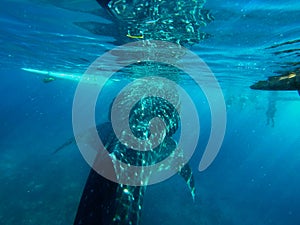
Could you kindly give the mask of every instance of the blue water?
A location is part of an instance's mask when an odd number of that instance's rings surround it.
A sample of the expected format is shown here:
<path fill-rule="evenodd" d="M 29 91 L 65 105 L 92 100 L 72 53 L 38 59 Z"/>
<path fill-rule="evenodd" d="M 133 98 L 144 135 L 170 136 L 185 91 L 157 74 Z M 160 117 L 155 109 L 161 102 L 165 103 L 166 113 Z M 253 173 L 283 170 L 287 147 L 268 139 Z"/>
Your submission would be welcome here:
<path fill-rule="evenodd" d="M 269 0 L 245 1 L 227 1 L 207 0 L 205 7 L 210 10 L 215 19 L 202 30 L 212 35 L 190 49 L 198 54 L 208 65 L 220 83 L 225 98 L 227 109 L 227 128 L 223 144 L 217 158 L 207 170 L 199 173 L 198 165 L 208 140 L 210 127 L 210 115 L 209 108 L 200 90 L 187 82 L 182 82 L 182 86 L 191 94 L 198 108 L 201 122 L 201 133 L 197 149 L 190 162 L 196 181 L 196 197 L 194 203 L 185 183 L 180 176 L 174 176 L 170 179 L 149 187 L 146 192 L 143 211 L 142 224 L 233 225 L 300 225 L 300 135 L 299 117 L 300 113 L 300 98 L 296 91 L 276 92 L 255 91 L 248 88 L 252 83 L 277 74 L 278 71 L 293 71 L 299 63 L 300 45 L 300 2 L 296 0 L 282 1 Z M 0 123 L 0 224 L 11 225 L 65 225 L 72 224 L 86 179 L 90 168 L 80 154 L 75 144 L 53 155 L 53 150 L 72 137 L 72 104 L 77 82 L 59 80 L 45 84 L 39 75 L 22 71 L 22 67 L 82 74 L 96 58 L 113 47 L 114 36 L 108 35 L 113 33 L 114 25 L 100 35 L 93 34 L 77 26 L 73 22 L 99 21 L 103 23 L 110 23 L 104 11 L 94 1 L 60 1 L 34 0 L 30 1 L 4 0 L 0 9 L 1 76 L 0 89 L 1 100 Z M 267 124 L 267 113 L 269 102 L 275 102 L 276 108 L 274 123 Z M 278 53 L 287 50 L 294 51 Z M 289 44 L 283 43 L 295 41 Z"/>

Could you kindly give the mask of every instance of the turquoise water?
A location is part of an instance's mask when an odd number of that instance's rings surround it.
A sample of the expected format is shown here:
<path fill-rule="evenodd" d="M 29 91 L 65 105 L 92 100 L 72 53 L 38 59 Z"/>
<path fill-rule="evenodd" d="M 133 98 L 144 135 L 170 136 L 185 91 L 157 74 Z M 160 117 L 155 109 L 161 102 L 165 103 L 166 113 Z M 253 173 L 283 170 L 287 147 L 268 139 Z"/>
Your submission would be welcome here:
<path fill-rule="evenodd" d="M 198 165 L 208 140 L 210 127 L 210 115 L 209 108 L 200 90 L 192 85 L 188 79 L 182 80 L 181 85 L 189 92 L 198 108 L 201 125 L 201 133 L 197 149 L 190 162 L 196 182 L 196 195 L 194 203 L 186 185 L 180 176 L 175 176 L 161 183 L 148 187 L 145 196 L 141 225 L 162 224 L 251 225 L 255 224 L 294 225 L 300 224 L 300 175 L 299 131 L 300 97 L 296 91 L 277 92 L 255 91 L 248 87 L 253 83 L 284 72 L 293 71 L 299 67 L 300 41 L 300 2 L 295 0 L 285 1 L 206 1 L 205 8 L 209 9 L 215 19 L 202 29 L 211 36 L 190 48 L 206 62 L 221 85 L 227 108 L 227 128 L 223 144 L 217 157 L 210 167 L 202 172 L 198 172 Z M 77 83 L 66 80 L 44 83 L 40 75 L 20 70 L 24 67 L 48 71 L 82 74 L 97 57 L 114 47 L 118 41 L 117 27 L 109 21 L 109 17 L 95 1 L 29 1 L 3 0 L 0 12 L 1 69 L 0 154 L 0 224 L 10 225 L 15 224 L 59 224 L 63 225 L 72 224 L 86 179 L 90 168 L 83 159 L 76 145 L 71 145 L 56 154 L 52 152 L 73 135 L 72 126 L 72 105 Z M 118 84 L 113 84 L 98 107 L 108 108 L 109 103 L 106 99 L 112 98 L 118 88 Z M 275 108 L 274 123 L 268 122 L 267 113 L 271 106 Z M 108 25 L 97 31 L 92 24 L 100 22 Z M 77 24 L 90 24 L 86 29 Z M 99 115 L 99 121 L 106 116 Z"/>

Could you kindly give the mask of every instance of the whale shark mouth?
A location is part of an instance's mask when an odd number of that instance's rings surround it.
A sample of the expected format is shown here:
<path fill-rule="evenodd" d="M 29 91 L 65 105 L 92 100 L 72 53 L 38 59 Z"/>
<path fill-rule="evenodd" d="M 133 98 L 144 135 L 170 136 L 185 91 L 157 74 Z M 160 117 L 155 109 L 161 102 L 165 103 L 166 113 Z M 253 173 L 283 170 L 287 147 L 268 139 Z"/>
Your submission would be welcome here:
<path fill-rule="evenodd" d="M 190 46 L 195 44 L 208 37 L 209 35 L 200 29 L 205 26 L 210 22 L 214 20 L 213 16 L 209 12 L 209 11 L 203 8 L 205 1 L 188 1 L 184 0 L 168 1 L 155 1 L 135 0 L 137 1 L 125 0 L 121 1 L 115 0 L 97 0 L 97 2 L 113 16 L 118 24 L 119 32 L 121 36 L 127 37 L 127 42 L 130 39 L 144 39 L 168 41 L 186 46 Z"/>

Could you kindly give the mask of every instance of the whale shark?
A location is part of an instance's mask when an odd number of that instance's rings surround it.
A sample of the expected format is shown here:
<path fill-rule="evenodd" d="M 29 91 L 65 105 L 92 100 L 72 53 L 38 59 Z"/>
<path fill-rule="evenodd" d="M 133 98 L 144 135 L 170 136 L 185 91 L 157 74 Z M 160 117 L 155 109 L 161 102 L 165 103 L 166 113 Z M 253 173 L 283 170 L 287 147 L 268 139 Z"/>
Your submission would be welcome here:
<path fill-rule="evenodd" d="M 139 225 L 141 221 L 141 216 L 143 205 L 143 200 L 147 185 L 141 186 L 132 186 L 111 181 L 98 174 L 95 170 L 91 169 L 85 185 L 74 221 L 74 225 L 100 225 L 98 224 L 108 225 L 112 224 L 117 225 L 129 224 L 134 225 Z M 132 129 L 134 135 L 141 138 L 147 134 L 147 125 L 141 129 L 141 122 L 150 121 L 153 115 L 160 113 L 157 109 L 158 105 L 164 113 L 160 115 L 163 120 L 168 120 L 169 122 L 165 121 L 167 130 L 166 135 L 161 144 L 150 151 L 136 151 L 125 145 L 115 136 L 111 122 L 102 123 L 96 126 L 99 137 L 112 158 L 116 158 L 124 163 L 140 167 L 142 171 L 144 167 L 149 166 L 161 161 L 168 157 L 178 158 L 180 156 L 172 154 L 175 150 L 177 146 L 176 142 L 172 137 L 178 128 L 179 121 L 179 117 L 178 113 L 174 107 L 164 99 L 153 97 L 147 97 L 137 103 L 133 108 L 129 117 L 129 122 L 133 127 L 140 127 L 136 130 Z M 178 174 L 183 178 L 194 201 L 195 197 L 195 182 L 192 170 L 189 164 L 187 163 L 180 167 Z M 78 140 L 85 141 L 85 136 L 89 136 L 89 131 L 85 131 L 79 138 L 71 137 L 53 152 L 56 153 L 73 144 Z M 123 173 L 122 169 L 115 168 L 116 174 Z M 101 156 L 100 151 L 95 160 L 96 163 Z M 86 144 L 93 144 L 93 142 L 88 142 Z"/>
<path fill-rule="evenodd" d="M 110 35 L 115 38 L 117 45 L 135 41 L 148 40 L 159 40 L 172 42 L 186 47 L 190 47 L 211 36 L 201 29 L 213 20 L 213 16 L 196 1 L 191 1 L 188 5 L 185 0 L 175 1 L 128 1 L 98 0 L 96 1 L 112 16 L 110 21 L 114 22 L 105 24 L 98 21 L 80 21 L 74 22 L 74 24 L 95 34 L 104 35 Z M 143 199 L 147 186 L 133 186 L 116 183 L 105 178 L 100 175 L 95 170 L 91 169 L 84 188 L 73 225 L 140 225 L 143 202 Z M 156 112 L 161 111 L 166 120 L 172 120 L 167 126 L 171 131 L 165 138 L 163 142 L 149 153 L 142 151 L 135 151 L 123 145 L 115 136 L 110 122 L 97 125 L 97 130 L 102 141 L 111 155 L 124 163 L 136 165 L 143 167 L 149 164 L 153 164 L 167 157 L 170 157 L 177 147 L 177 143 L 172 136 L 179 126 L 179 118 L 169 107 L 164 111 L 156 110 L 162 108 L 164 104 L 153 102 L 161 100 L 150 99 L 148 106 L 154 105 L 157 107 L 151 110 L 145 109 L 144 111 L 136 110 L 138 115 L 144 115 L 150 112 Z M 101 76 L 94 79 L 82 80 L 81 74 L 67 74 L 60 72 L 39 70 L 28 68 L 22 68 L 26 71 L 44 76 L 44 82 L 49 83 L 57 79 L 63 79 L 86 82 L 93 82 L 98 79 L 102 79 Z M 195 197 L 195 183 L 193 174 L 190 165 L 187 163 L 178 170 L 178 174 L 183 178 L 191 194 L 193 201 Z M 74 143 L 76 138 L 70 138 L 61 146 L 54 151 L 57 152 Z M 131 119 L 131 122 L 137 127 L 135 123 L 144 118 L 138 116 Z M 180 71 L 174 73 L 168 69 L 168 73 L 173 77 L 179 75 Z M 143 65 L 143 75 L 149 70 L 149 65 Z M 145 135 L 146 131 L 136 131 L 136 134 L 140 134 Z M 159 14 L 156 9 L 163 9 Z M 134 76 L 138 74 L 137 72 L 131 72 Z M 90 14 L 94 12 L 89 10 Z M 66 7 L 63 3 L 62 7 Z M 84 133 L 81 138 L 84 138 Z"/>

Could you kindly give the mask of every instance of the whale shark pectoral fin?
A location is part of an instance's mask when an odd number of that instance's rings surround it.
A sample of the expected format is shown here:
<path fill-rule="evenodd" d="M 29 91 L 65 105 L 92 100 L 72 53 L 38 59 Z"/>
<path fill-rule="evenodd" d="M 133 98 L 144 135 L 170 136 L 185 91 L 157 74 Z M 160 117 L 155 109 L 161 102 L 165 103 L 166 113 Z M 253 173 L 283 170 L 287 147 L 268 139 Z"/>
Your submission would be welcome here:
<path fill-rule="evenodd" d="M 191 193 L 193 200 L 194 202 L 195 198 L 195 183 L 191 167 L 190 168 L 189 164 L 185 164 L 181 169 L 179 172 L 179 173 L 183 178 L 186 182 Z"/>
<path fill-rule="evenodd" d="M 70 138 L 64 143 L 53 151 L 53 154 L 55 154 L 61 150 L 72 144 L 76 142 L 75 138 L 73 137 L 71 138 Z"/>

